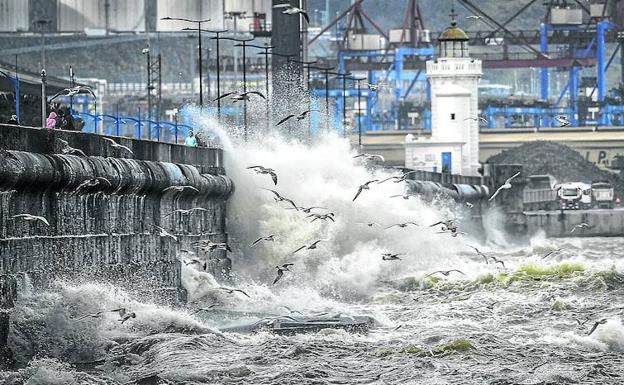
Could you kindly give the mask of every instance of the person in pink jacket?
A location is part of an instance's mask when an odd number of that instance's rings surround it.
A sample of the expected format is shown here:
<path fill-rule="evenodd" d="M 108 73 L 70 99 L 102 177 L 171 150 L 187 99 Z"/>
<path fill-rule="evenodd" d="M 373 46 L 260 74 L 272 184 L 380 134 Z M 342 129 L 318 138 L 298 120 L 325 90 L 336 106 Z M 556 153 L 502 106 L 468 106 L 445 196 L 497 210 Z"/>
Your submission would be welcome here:
<path fill-rule="evenodd" d="M 49 115 L 46 121 L 46 128 L 50 129 L 54 129 L 56 125 L 56 120 L 57 116 L 56 112 L 52 111 Z"/>

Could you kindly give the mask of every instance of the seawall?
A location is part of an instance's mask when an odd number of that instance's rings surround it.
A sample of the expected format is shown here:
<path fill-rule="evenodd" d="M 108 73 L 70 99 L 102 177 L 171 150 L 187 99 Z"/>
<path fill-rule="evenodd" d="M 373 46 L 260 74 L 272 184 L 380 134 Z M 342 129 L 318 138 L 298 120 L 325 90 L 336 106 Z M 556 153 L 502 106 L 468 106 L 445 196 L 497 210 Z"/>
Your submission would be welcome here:
<path fill-rule="evenodd" d="M 26 273 L 35 286 L 45 286 L 61 278 L 108 281 L 159 300 L 184 301 L 185 293 L 181 286 L 181 257 L 201 259 L 207 261 L 207 269 L 216 275 L 226 274 L 230 264 L 224 252 L 191 255 L 182 250 L 195 251 L 190 244 L 200 239 L 227 241 L 225 225 L 226 201 L 233 187 L 222 166 L 222 150 L 217 148 L 197 148 L 125 138 L 112 138 L 118 143 L 128 147 L 132 152 L 113 147 L 102 136 L 86 133 L 0 125 L 0 273 L 16 275 Z M 44 217 L 50 224 L 13 217 L 20 214 L 30 214 Z M 64 142 L 83 152 L 86 156 L 63 154 Z M 102 180 L 96 186 L 77 187 L 93 178 L 105 178 L 110 184 Z M 203 208 L 188 215 L 172 212 L 176 209 Z M 178 238 L 162 237 L 155 226 L 160 226 Z M 166 190 L 172 186 L 192 186 L 184 191 Z"/>

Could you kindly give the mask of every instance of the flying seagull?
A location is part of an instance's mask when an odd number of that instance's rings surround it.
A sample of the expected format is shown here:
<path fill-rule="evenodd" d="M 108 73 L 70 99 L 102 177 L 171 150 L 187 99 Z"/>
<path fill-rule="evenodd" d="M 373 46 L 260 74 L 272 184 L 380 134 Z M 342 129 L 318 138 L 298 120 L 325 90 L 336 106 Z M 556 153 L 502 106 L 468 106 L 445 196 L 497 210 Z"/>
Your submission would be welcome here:
<path fill-rule="evenodd" d="M 411 171 L 405 172 L 400 176 L 392 176 L 382 180 L 377 183 L 380 184 L 393 179 L 394 183 L 398 183 L 406 181 L 408 175 L 418 172 L 417 170 L 413 170 Z"/>
<path fill-rule="evenodd" d="M 199 249 L 203 251 L 207 251 L 212 252 L 216 250 L 225 250 L 229 252 L 233 252 L 231 248 L 227 243 L 223 242 L 213 242 L 210 240 L 199 240 L 201 241 L 193 242 L 192 245 Z"/>
<path fill-rule="evenodd" d="M 72 97 L 78 94 L 89 94 L 94 98 L 96 98 L 96 96 L 91 88 L 87 86 L 79 86 L 81 85 L 70 88 L 67 88 L 60 91 L 53 96 L 52 97 L 49 101 L 50 102 L 51 102 L 55 99 L 60 96 L 68 96 Z"/>
<path fill-rule="evenodd" d="M 521 173 L 519 172 L 518 172 L 506 180 L 504 184 L 499 187 L 494 194 L 490 197 L 488 201 L 490 201 L 494 200 L 497 195 L 503 190 L 507 190 L 512 188 L 511 181 Z"/>
<path fill-rule="evenodd" d="M 152 226 L 157 230 L 158 230 L 160 238 L 161 237 L 168 237 L 172 239 L 176 242 L 178 242 L 178 238 L 165 230 L 165 229 L 159 226 L 155 225 Z"/>
<path fill-rule="evenodd" d="M 293 254 L 297 253 L 297 252 L 305 249 L 308 250 L 316 249 L 319 242 L 324 241 L 320 239 L 313 242 L 309 245 L 304 245 L 293 251 L 291 254 Z"/>
<path fill-rule="evenodd" d="M 467 245 L 469 247 L 473 249 L 474 249 L 477 254 L 478 255 L 484 258 L 486 264 L 488 264 L 488 257 L 477 248 L 473 246 Z"/>
<path fill-rule="evenodd" d="M 293 314 L 298 314 L 302 315 L 304 314 L 299 311 L 295 310 L 293 310 L 287 306 L 283 305 L 279 306 L 283 308 L 284 308 L 288 311 Z"/>
<path fill-rule="evenodd" d="M 414 198 L 414 196 L 406 194 L 405 195 L 399 194 L 395 195 L 391 195 L 390 198 L 395 198 L 400 197 L 404 199 L 405 200 L 409 200 L 410 198 Z"/>
<path fill-rule="evenodd" d="M 561 252 L 563 249 L 561 248 L 560 248 L 550 251 L 541 258 L 544 259 L 545 259 L 551 255 L 557 253 Z M 573 230 L 574 232 L 574 229 Z"/>
<path fill-rule="evenodd" d="M 170 191 L 177 192 L 182 192 L 187 189 L 195 192 L 197 193 L 201 192 L 196 188 L 192 186 L 184 185 L 182 186 L 171 186 L 162 190 L 162 194 L 163 193 Z"/>
<path fill-rule="evenodd" d="M 265 95 L 260 92 L 256 91 L 249 91 L 241 93 L 235 92 L 230 92 L 220 95 L 212 101 L 216 101 L 227 97 L 230 97 L 233 103 L 235 103 L 239 101 L 249 101 L 250 99 L 250 95 L 257 95 L 261 97 L 262 99 L 266 99 Z"/>
<path fill-rule="evenodd" d="M 375 92 L 379 90 L 379 89 L 384 87 L 382 83 L 373 84 L 371 83 L 366 83 L 366 86 L 373 92 Z"/>
<path fill-rule="evenodd" d="M 555 119 L 560 125 L 560 127 L 565 127 L 570 126 L 571 123 L 570 122 L 568 117 L 564 115 L 558 115 L 560 116 L 556 116 Z"/>
<path fill-rule="evenodd" d="M 602 320 L 595 322 L 593 326 L 590 331 L 589 331 L 587 335 L 589 336 L 590 335 L 599 327 L 599 325 L 605 324 L 607 321 L 607 319 L 602 319 Z"/>
<path fill-rule="evenodd" d="M 249 247 L 253 247 L 259 243 L 263 241 L 267 241 L 274 242 L 275 238 L 275 234 L 269 234 L 271 235 L 261 237 L 255 240 Z"/>
<path fill-rule="evenodd" d="M 478 121 L 479 123 L 488 124 L 488 120 L 483 116 L 481 115 L 476 116 L 478 117 L 470 117 L 463 119 L 465 120 L 463 121 L 468 120 Z"/>
<path fill-rule="evenodd" d="M 183 209 L 177 209 L 163 216 L 166 217 L 170 216 L 176 213 L 180 213 L 182 216 L 189 215 L 196 211 L 201 211 L 205 212 L 208 211 L 208 210 L 204 208 L 196 207 L 197 208 Z"/>
<path fill-rule="evenodd" d="M 319 110 L 306 110 L 298 115 L 292 114 L 291 114 L 280 120 L 277 124 L 277 126 L 278 126 L 295 117 L 297 121 L 300 121 L 304 119 L 313 111 L 317 112 Z"/>
<path fill-rule="evenodd" d="M 406 222 L 402 223 L 394 224 L 385 228 L 385 229 L 389 229 L 393 227 L 405 228 L 409 226 L 407 225 L 419 226 L 421 226 L 420 225 L 414 222 Z"/>
<path fill-rule="evenodd" d="M 101 318 L 104 312 L 102 311 L 98 311 L 100 312 L 89 314 L 87 314 L 74 319 L 74 320 L 78 321 L 83 320 L 89 318 Z"/>
<path fill-rule="evenodd" d="M 73 155 L 86 156 L 86 154 L 82 151 L 78 149 L 71 147 L 68 143 L 68 142 L 62 139 L 58 138 L 55 139 L 62 145 L 61 152 L 63 154 L 68 155 L 66 154 Z"/>
<path fill-rule="evenodd" d="M 426 278 L 432 276 L 439 273 L 445 276 L 449 276 L 450 273 L 455 272 L 465 275 L 462 271 L 455 269 L 451 269 L 453 270 L 441 271 L 436 271 L 432 273 L 428 274 L 423 278 Z"/>
<path fill-rule="evenodd" d="M 356 194 L 352 201 L 355 201 L 362 192 L 364 190 L 370 190 L 369 184 L 378 181 L 377 179 L 373 179 L 375 180 L 368 181 L 361 185 L 360 185 Z"/>
<path fill-rule="evenodd" d="M 382 254 L 382 260 L 387 261 L 396 260 L 400 260 L 402 259 L 398 257 L 401 255 L 405 255 L 404 254 L 398 253 L 386 253 Z"/>
<path fill-rule="evenodd" d="M 385 158 L 381 155 L 376 154 L 372 154 L 363 153 L 352 157 L 355 159 L 358 158 L 362 158 L 366 161 L 370 161 L 379 160 L 382 162 L 385 162 Z"/>
<path fill-rule="evenodd" d="M 582 222 L 584 223 L 577 224 L 571 229 L 570 233 L 572 233 L 577 229 L 585 229 L 590 227 L 590 225 L 586 223 Z"/>
<path fill-rule="evenodd" d="M 119 144 L 114 140 L 110 138 L 102 137 L 102 139 L 110 143 L 110 144 L 112 148 L 124 150 L 130 153 L 131 154 L 133 154 L 133 152 L 129 147 Z"/>
<path fill-rule="evenodd" d="M 501 260 L 496 258 L 495 256 L 490 256 L 490 258 L 495 262 L 493 263 L 498 263 L 502 265 L 504 269 L 505 267 L 506 269 L 505 263 L 504 265 L 504 261 Z"/>
<path fill-rule="evenodd" d="M 455 220 L 450 219 L 448 220 L 440 221 L 433 224 L 428 227 L 434 227 L 438 225 L 442 225 L 441 230 L 444 231 L 449 231 L 453 232 L 457 231 L 457 226 L 454 221 Z"/>
<path fill-rule="evenodd" d="M 335 222 L 334 215 L 334 213 L 328 212 L 330 213 L 322 214 L 313 213 L 307 216 L 307 218 L 313 217 L 315 219 L 313 219 L 309 222 L 313 222 L 317 220 L 323 220 L 325 221 L 330 220 L 333 222 Z"/>
<path fill-rule="evenodd" d="M 208 312 L 212 309 L 218 305 L 216 304 L 212 304 L 207 307 L 195 309 L 194 311 L 190 313 L 190 315 L 194 315 L 200 312 L 204 311 Z"/>
<path fill-rule="evenodd" d="M 41 216 L 37 216 L 29 214 L 18 214 L 11 217 L 13 219 L 23 219 L 27 221 L 40 221 L 46 225 L 46 227 L 50 225 L 48 221 L 45 217 Z"/>
<path fill-rule="evenodd" d="M 254 171 L 258 174 L 270 175 L 275 185 L 277 185 L 277 180 L 278 180 L 276 172 L 272 169 L 270 168 L 266 168 L 262 166 L 249 166 L 251 167 L 247 167 L 247 169 L 251 169 Z"/>
<path fill-rule="evenodd" d="M 282 14 L 295 15 L 300 14 L 303 16 L 307 23 L 309 23 L 309 17 L 306 11 L 305 10 L 294 6 L 290 4 L 278 4 L 273 6 L 273 8 L 284 8 L 284 11 L 282 11 Z"/>
<path fill-rule="evenodd" d="M 275 196 L 274 198 L 276 202 L 287 202 L 291 204 L 297 211 L 298 209 L 295 203 L 290 199 L 284 197 L 280 195 L 277 191 L 265 188 L 263 189 L 272 192 Z"/>
<path fill-rule="evenodd" d="M 249 298 L 251 298 L 246 292 L 240 289 L 231 288 L 223 287 L 219 287 L 220 290 L 224 290 L 225 291 L 229 294 L 233 294 L 235 292 L 239 292 L 243 294 Z"/>
<path fill-rule="evenodd" d="M 288 264 L 284 264 L 281 266 L 276 266 L 277 272 L 277 276 L 273 282 L 273 286 L 275 284 L 283 277 L 284 271 L 290 271 L 289 268 L 289 266 L 294 266 L 294 264 L 292 263 L 286 263 Z"/>
<path fill-rule="evenodd" d="M 131 318 L 136 318 L 136 314 L 133 312 L 128 312 L 126 308 L 120 308 L 116 309 L 110 310 L 110 312 L 117 312 L 120 318 L 118 321 L 122 324 L 124 323 Z"/>
<path fill-rule="evenodd" d="M 307 214 L 310 214 L 312 210 L 317 209 L 319 209 L 328 210 L 328 209 L 324 207 L 313 206 L 311 207 L 297 207 L 298 211 L 300 211 Z M 289 209 L 293 209 L 291 208 L 286 208 Z"/>

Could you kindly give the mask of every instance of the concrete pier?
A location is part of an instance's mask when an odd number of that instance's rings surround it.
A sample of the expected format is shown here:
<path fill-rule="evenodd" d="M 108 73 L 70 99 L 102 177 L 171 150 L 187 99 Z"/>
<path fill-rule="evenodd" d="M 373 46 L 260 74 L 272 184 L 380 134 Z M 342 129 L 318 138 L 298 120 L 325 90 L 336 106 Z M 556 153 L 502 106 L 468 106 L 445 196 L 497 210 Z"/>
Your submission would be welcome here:
<path fill-rule="evenodd" d="M 69 277 L 75 280 L 116 282 L 132 291 L 139 291 L 158 300 L 184 300 L 185 294 L 181 287 L 181 249 L 194 250 L 189 244 L 200 239 L 227 241 L 225 226 L 226 201 L 232 190 L 232 184 L 222 168 L 222 150 L 217 148 L 199 148 L 123 138 L 113 138 L 116 142 L 129 147 L 133 152 L 114 148 L 102 136 L 84 133 L 0 125 L 0 274 L 26 273 L 36 286 L 47 286 L 58 278 Z M 228 263 L 227 257 L 220 251 L 209 255 L 199 253 L 191 258 L 204 258 L 208 263 L 208 270 L 218 274 Z M 13 217 L 19 214 L 30 214 L 46 217 L 50 226 L 38 221 L 28 221 Z M 77 189 L 84 181 L 104 178 L 111 183 Z M 64 142 L 84 152 L 86 156 L 63 154 Z M 195 207 L 207 209 L 187 215 L 172 212 L 177 209 L 186 209 Z M 160 237 L 155 226 L 161 226 L 179 239 Z M 172 186 L 190 186 L 197 190 L 187 189 L 181 192 L 166 189 Z"/>
<path fill-rule="evenodd" d="M 547 237 L 577 237 L 600 236 L 620 236 L 624 235 L 624 209 L 597 209 L 595 210 L 578 210 L 550 211 L 528 212 L 524 213 L 526 230 L 528 234 L 534 234 L 542 230 Z M 575 225 L 582 223 L 586 223 L 590 226 L 586 228 L 578 228 L 571 232 Z"/>

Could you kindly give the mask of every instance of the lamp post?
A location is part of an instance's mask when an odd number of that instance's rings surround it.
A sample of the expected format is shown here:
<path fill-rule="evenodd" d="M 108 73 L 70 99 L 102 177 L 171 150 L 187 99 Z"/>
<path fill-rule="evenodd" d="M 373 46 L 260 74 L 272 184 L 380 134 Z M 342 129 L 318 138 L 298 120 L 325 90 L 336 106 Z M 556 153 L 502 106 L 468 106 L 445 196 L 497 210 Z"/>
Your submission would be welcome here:
<path fill-rule="evenodd" d="M 41 107 L 42 128 L 46 127 L 46 112 L 47 107 L 46 92 L 46 73 L 45 69 L 42 69 L 40 74 L 41 78 L 41 99 L 42 97 L 41 106 Z"/>
<path fill-rule="evenodd" d="M 358 151 L 361 151 L 362 143 L 362 136 L 361 115 L 361 86 L 360 82 L 367 79 L 368 78 L 350 78 L 350 80 L 356 81 L 357 85 L 357 93 L 358 107 L 357 111 L 358 115 Z"/>
<path fill-rule="evenodd" d="M 151 127 L 150 125 L 152 108 L 151 93 L 152 88 L 151 79 L 151 64 L 150 47 L 142 49 L 142 54 L 146 55 L 147 61 L 147 73 L 146 71 L 147 77 L 146 85 L 147 95 L 147 121 L 148 139 L 151 140 Z"/>
<path fill-rule="evenodd" d="M 309 66 L 318 63 L 315 61 L 305 61 L 293 60 L 294 63 L 302 64 L 302 68 L 307 71 L 306 72 L 305 82 L 306 86 L 305 90 L 306 90 L 308 102 L 308 110 L 311 110 L 311 105 L 310 82 L 310 70 Z M 311 143 L 311 117 L 308 120 L 308 139 Z"/>
<path fill-rule="evenodd" d="M 346 82 L 347 78 L 351 75 L 350 73 L 330 72 L 331 74 L 336 75 L 336 78 L 341 79 L 342 79 L 342 96 L 343 104 L 342 108 L 343 116 L 343 137 L 346 137 Z"/>
<path fill-rule="evenodd" d="M 160 20 L 167 20 L 182 21 L 197 24 L 197 28 L 192 30 L 198 30 L 198 54 L 199 76 L 199 86 L 200 90 L 199 95 L 199 101 L 200 109 L 204 108 L 203 107 L 203 81 L 202 58 L 202 47 L 201 28 L 202 24 L 211 21 L 211 19 L 195 20 L 194 19 L 180 18 L 165 17 Z M 190 30 L 185 28 L 184 30 Z"/>
<path fill-rule="evenodd" d="M 323 72 L 324 73 L 325 83 L 325 104 L 326 120 L 325 124 L 326 128 L 326 132 L 329 132 L 329 73 L 335 68 L 333 67 L 319 67 L 311 66 L 308 68 L 319 70 Z"/>
<path fill-rule="evenodd" d="M 70 66 L 69 69 L 70 88 L 76 87 L 75 86 L 75 74 L 73 70 L 72 66 Z M 70 95 L 70 111 L 73 111 L 73 95 Z"/>
<path fill-rule="evenodd" d="M 264 46 L 259 46 L 250 44 L 247 46 L 260 49 L 265 51 L 261 53 L 265 58 L 265 81 L 266 103 L 266 127 L 268 132 L 270 123 L 269 120 L 270 109 L 269 104 L 269 55 L 270 55 L 269 51 L 275 47 L 266 45 Z"/>
<path fill-rule="evenodd" d="M 235 44 L 236 47 L 242 47 L 243 55 L 243 94 L 247 93 L 246 70 L 246 51 L 247 43 L 255 39 L 238 39 L 234 38 L 224 37 L 223 39 L 232 41 L 239 42 L 239 44 Z M 247 141 L 248 137 L 247 116 L 247 99 L 245 94 L 245 99 L 243 99 L 244 136 L 244 140 Z"/>

